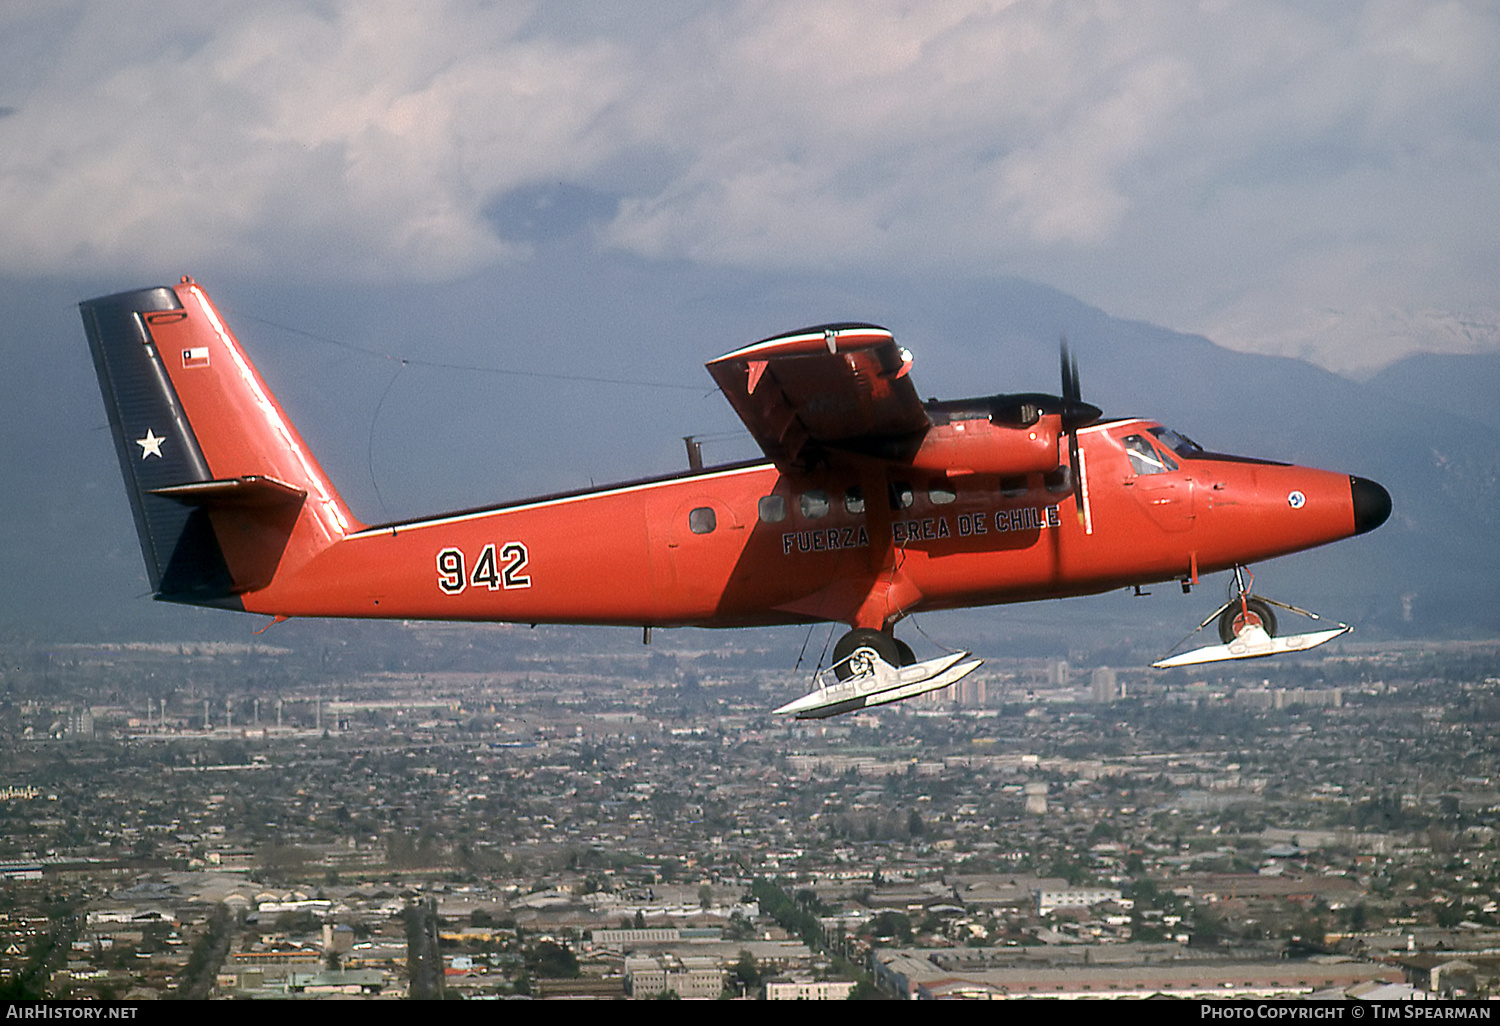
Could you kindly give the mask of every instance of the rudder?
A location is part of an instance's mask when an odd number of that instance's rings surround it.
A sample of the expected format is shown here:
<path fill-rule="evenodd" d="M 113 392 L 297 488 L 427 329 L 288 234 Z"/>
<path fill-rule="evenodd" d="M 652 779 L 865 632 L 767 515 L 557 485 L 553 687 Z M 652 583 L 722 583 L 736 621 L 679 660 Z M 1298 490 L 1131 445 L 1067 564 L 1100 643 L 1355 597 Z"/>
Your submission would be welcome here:
<path fill-rule="evenodd" d="M 285 561 L 303 562 L 358 526 L 203 291 L 186 278 L 177 288 L 150 288 L 88 300 L 80 306 L 152 588 L 159 599 L 239 609 L 237 596 L 267 586 Z"/>

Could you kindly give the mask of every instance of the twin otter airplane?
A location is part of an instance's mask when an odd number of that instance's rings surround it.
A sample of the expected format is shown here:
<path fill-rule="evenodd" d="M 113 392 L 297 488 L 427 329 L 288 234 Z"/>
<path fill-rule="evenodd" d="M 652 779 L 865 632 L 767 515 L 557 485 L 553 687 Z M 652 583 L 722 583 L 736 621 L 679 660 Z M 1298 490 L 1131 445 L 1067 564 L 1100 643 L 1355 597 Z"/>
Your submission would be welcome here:
<path fill-rule="evenodd" d="M 353 516 L 201 287 L 185 277 L 180 284 L 91 299 L 80 306 L 153 590 L 160 600 L 289 617 L 348 617 L 616 625 L 730 627 L 838 621 L 848 625 L 814 691 L 777 711 L 818 718 L 907 698 L 951 684 L 980 664 L 961 652 L 918 663 L 892 627 L 914 612 L 1088 594 L 1228 570 L 1370 531 L 1390 515 L 1390 496 L 1380 485 L 1359 477 L 1210 452 L 1160 424 L 1138 419 L 1101 421 L 1099 409 L 1080 400 L 1076 366 L 1063 351 L 1063 395 L 1015 394 L 924 404 L 910 381 L 912 358 L 885 328 L 859 323 L 830 324 L 769 338 L 711 361 L 706 367 L 765 454 L 765 460 L 701 468 L 668 476 L 392 523 L 365 525 Z M 1220 615 L 1220 644 L 1177 658 L 1197 662 L 1309 647 L 1340 631 L 1279 638 L 1269 605 L 1243 588 Z"/>

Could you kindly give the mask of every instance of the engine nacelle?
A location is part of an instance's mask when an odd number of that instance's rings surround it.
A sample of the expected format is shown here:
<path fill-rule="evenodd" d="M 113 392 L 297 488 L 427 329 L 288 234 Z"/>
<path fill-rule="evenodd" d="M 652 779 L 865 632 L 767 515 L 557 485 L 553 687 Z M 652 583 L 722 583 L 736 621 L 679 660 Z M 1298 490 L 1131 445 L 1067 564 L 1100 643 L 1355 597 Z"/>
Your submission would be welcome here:
<path fill-rule="evenodd" d="M 999 426 L 986 417 L 956 420 L 932 426 L 910 463 L 915 469 L 955 475 L 976 474 L 1008 476 L 1051 472 L 1060 464 L 1058 440 L 1062 425 L 1060 415 L 1048 414 L 1025 426 Z"/>

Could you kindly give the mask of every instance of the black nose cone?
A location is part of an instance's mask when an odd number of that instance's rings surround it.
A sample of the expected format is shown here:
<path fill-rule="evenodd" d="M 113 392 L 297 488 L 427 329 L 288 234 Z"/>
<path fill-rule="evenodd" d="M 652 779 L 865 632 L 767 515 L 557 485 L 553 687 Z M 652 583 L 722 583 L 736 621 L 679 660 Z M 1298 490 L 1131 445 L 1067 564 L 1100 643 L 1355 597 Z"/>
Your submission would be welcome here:
<path fill-rule="evenodd" d="M 1366 533 L 1378 527 L 1388 519 L 1392 509 L 1392 502 L 1389 493 L 1378 483 L 1361 477 L 1351 476 L 1352 501 L 1356 534 Z"/>

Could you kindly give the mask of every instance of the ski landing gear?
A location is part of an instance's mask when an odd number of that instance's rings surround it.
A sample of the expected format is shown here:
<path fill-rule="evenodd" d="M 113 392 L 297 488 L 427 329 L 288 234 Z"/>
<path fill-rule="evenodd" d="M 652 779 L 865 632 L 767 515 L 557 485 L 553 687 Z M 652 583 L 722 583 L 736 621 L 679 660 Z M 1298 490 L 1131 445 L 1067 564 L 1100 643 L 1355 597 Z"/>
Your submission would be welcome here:
<path fill-rule="evenodd" d="M 918 663 L 908 646 L 886 633 L 867 629 L 855 629 L 844 635 L 835 647 L 833 665 L 815 676 L 816 690 L 775 710 L 779 714 L 793 714 L 799 719 L 824 718 L 903 700 L 947 687 L 966 676 L 982 664 L 982 660 L 969 658 L 970 652 L 952 653 Z"/>
<path fill-rule="evenodd" d="M 1235 567 L 1231 598 L 1197 627 L 1189 638 L 1201 631 L 1217 618 L 1221 644 L 1207 646 L 1156 661 L 1151 665 L 1158 669 L 1223 661 L 1260 657 L 1307 650 L 1317 647 L 1351 630 L 1350 626 L 1340 622 L 1333 628 L 1291 635 L 1280 635 L 1278 622 L 1271 606 L 1318 621 L 1323 620 L 1317 614 L 1283 602 L 1250 594 L 1254 575 L 1246 582 L 1248 571 L 1242 567 Z M 1174 649 L 1189 639 L 1184 638 Z"/>

